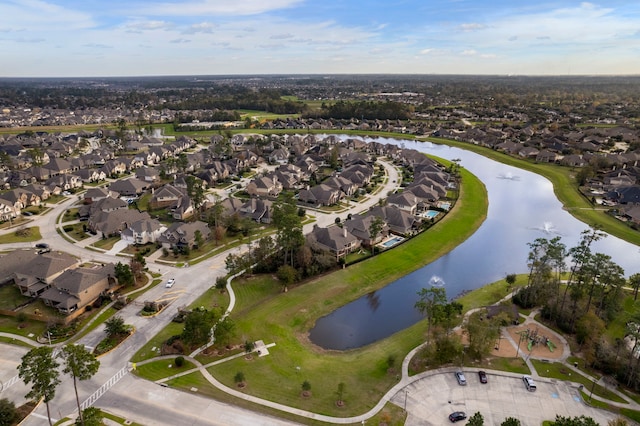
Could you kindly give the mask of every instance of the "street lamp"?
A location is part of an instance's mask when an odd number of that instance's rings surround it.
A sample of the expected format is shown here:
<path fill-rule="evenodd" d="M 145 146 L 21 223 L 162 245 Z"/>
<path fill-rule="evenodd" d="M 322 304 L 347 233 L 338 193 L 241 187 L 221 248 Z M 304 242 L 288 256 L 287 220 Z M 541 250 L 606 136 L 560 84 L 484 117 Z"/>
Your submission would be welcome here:
<path fill-rule="evenodd" d="M 404 411 L 406 412 L 407 396 L 408 392 L 409 391 L 405 389 L 404 407 Z"/>

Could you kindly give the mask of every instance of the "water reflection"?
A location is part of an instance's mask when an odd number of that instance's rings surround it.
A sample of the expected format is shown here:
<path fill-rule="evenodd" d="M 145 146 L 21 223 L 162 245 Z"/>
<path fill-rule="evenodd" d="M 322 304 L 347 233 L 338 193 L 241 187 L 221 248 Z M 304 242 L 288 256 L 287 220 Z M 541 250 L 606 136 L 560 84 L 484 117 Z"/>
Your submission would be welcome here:
<path fill-rule="evenodd" d="M 320 319 L 310 333 L 311 341 L 324 348 L 342 350 L 364 346 L 408 327 L 420 320 L 421 316 L 414 307 L 419 289 L 433 284 L 444 285 L 449 298 L 505 277 L 508 273 L 526 273 L 527 244 L 538 238 L 562 237 L 562 241 L 568 248 L 577 245 L 581 233 L 588 226 L 569 215 L 555 197 L 551 183 L 541 176 L 493 161 L 468 151 L 429 143 L 402 141 L 404 147 L 432 154 L 447 159 L 461 159 L 460 164 L 480 178 L 487 187 L 489 202 L 487 219 L 473 236 L 445 256 L 375 292 L 375 296 L 365 296 Z M 626 277 L 640 271 L 640 255 L 637 247 L 609 235 L 592 246 L 594 251 L 610 255 L 614 261 L 624 268 Z M 375 138 L 376 142 L 401 144 L 393 139 Z"/>

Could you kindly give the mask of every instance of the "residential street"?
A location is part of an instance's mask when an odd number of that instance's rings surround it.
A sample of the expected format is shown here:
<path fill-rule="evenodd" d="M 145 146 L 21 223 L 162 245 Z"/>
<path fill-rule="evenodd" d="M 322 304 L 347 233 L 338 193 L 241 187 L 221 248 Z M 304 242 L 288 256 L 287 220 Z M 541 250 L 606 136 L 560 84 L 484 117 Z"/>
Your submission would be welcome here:
<path fill-rule="evenodd" d="M 151 262 L 147 265 L 152 272 L 159 272 L 166 278 L 176 278 L 176 284 L 170 290 L 159 284 L 139 297 L 138 302 L 174 297 L 174 301 L 158 315 L 150 318 L 139 316 L 140 305 L 132 302 L 119 312 L 125 322 L 135 327 L 135 333 L 115 350 L 100 358 L 101 364 L 99 372 L 90 380 L 78 383 L 82 401 L 98 390 L 124 368 L 130 368 L 129 360 L 134 353 L 168 324 L 181 306 L 187 306 L 215 283 L 215 279 L 226 274 L 225 259 L 230 252 L 238 253 L 238 248 L 233 248 L 187 268 L 179 268 Z M 239 422 L 223 421 L 218 411 L 222 406 L 225 410 L 231 407 L 221 403 L 215 410 L 218 415 L 211 416 L 210 423 L 194 414 L 194 406 L 189 403 L 172 404 L 172 408 L 165 413 L 168 417 L 158 417 L 158 405 L 155 398 L 159 394 L 174 393 L 201 401 L 199 397 L 186 395 L 131 376 L 127 374 L 94 404 L 100 407 L 111 408 L 133 420 L 146 424 L 176 424 L 185 422 L 165 423 L 165 418 L 200 419 L 195 424 L 261 424 L 263 416 L 244 409 L 232 407 L 238 413 L 229 416 Z M 64 251 L 79 257 L 83 261 L 118 262 L 124 259 L 109 253 L 102 253 L 85 249 L 82 243 L 73 244 L 60 236 L 56 230 L 56 221 L 63 211 L 76 203 L 78 199 L 74 196 L 54 206 L 53 210 L 42 216 L 35 217 L 27 226 L 39 226 L 43 242 L 48 242 L 54 250 Z M 375 205 L 397 187 L 399 182 L 398 172 L 390 163 L 381 161 L 388 175 L 383 186 L 374 194 L 357 204 L 351 203 L 351 210 L 328 214 L 310 210 L 306 212 L 316 220 L 304 226 L 304 233 L 310 232 L 314 225 L 323 226 L 334 224 L 337 215 L 344 219 L 348 213 L 359 213 Z M 54 417 L 73 416 L 77 408 L 70 377 L 62 376 L 63 381 L 59 387 L 55 398 L 50 404 Z M 105 336 L 101 325 L 77 342 L 92 348 Z M 41 404 L 27 420 L 22 425 L 41 425 L 47 409 Z M 117 409 L 131 404 L 133 393 L 129 393 L 132 380 L 140 391 L 134 394 L 138 400 L 134 409 Z M 25 387 L 16 385 L 5 390 L 6 394 L 20 397 L 18 392 L 24 392 Z M 6 249 L 32 248 L 36 243 L 22 243 L 2 247 Z M 19 365 L 19 351 L 2 357 L 8 358 L 6 362 Z M 155 418 L 163 418 L 162 423 L 148 423 Z M 218 403 L 206 399 L 211 406 Z M 4 229 L 0 234 L 14 231 Z M 198 404 L 198 412 L 202 412 L 202 406 Z M 262 424 L 275 424 L 270 421 Z M 165 409 L 167 404 L 160 404 Z M 146 408 L 143 402 L 148 401 Z"/>

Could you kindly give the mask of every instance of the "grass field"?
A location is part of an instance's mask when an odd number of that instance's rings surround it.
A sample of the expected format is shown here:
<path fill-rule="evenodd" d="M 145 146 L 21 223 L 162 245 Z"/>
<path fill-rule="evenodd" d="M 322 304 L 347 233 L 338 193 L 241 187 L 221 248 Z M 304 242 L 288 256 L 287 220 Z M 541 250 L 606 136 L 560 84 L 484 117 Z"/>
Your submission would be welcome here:
<path fill-rule="evenodd" d="M 386 360 L 390 354 L 401 360 L 411 349 L 423 342 L 424 324 L 420 323 L 364 348 L 343 352 L 321 350 L 307 341 L 306 334 L 318 318 L 355 299 L 397 279 L 444 254 L 466 239 L 484 220 L 487 209 L 484 186 L 474 177 L 464 170 L 463 190 L 456 209 L 422 236 L 369 260 L 312 281 L 281 294 L 281 285 L 269 277 L 252 278 L 234 283 L 237 299 L 237 307 L 232 316 L 236 324 L 239 337 L 250 340 L 262 340 L 266 343 L 276 343 L 268 356 L 248 360 L 242 357 L 208 369 L 216 378 L 228 386 L 234 386 L 234 375 L 240 371 L 245 374 L 248 384 L 244 392 L 304 409 L 313 404 L 313 412 L 344 417 L 362 413 L 371 408 L 389 388 L 397 382 L 396 374 L 388 374 Z M 299 398 L 301 384 L 305 379 L 311 383 L 314 395 L 312 403 Z M 339 382 L 345 383 L 345 407 L 339 408 L 335 406 L 335 393 Z"/>
<path fill-rule="evenodd" d="M 40 233 L 39 227 L 30 227 L 24 228 L 16 228 L 16 231 L 2 235 L 0 235 L 0 244 L 22 243 L 25 242 L 34 242 L 40 240 L 42 237 Z"/>

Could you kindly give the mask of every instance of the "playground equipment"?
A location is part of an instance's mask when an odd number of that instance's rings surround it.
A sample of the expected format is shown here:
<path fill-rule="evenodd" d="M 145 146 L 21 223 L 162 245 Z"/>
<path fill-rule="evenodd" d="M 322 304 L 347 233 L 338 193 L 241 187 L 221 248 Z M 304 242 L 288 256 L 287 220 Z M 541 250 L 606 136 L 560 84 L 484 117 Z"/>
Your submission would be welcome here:
<path fill-rule="evenodd" d="M 530 352 L 534 345 L 545 344 L 552 353 L 556 347 L 554 343 L 550 339 L 543 335 L 539 335 L 539 331 L 537 328 L 534 330 L 527 328 L 528 329 L 518 332 L 522 339 L 527 339 L 528 341 L 527 347 Z"/>

